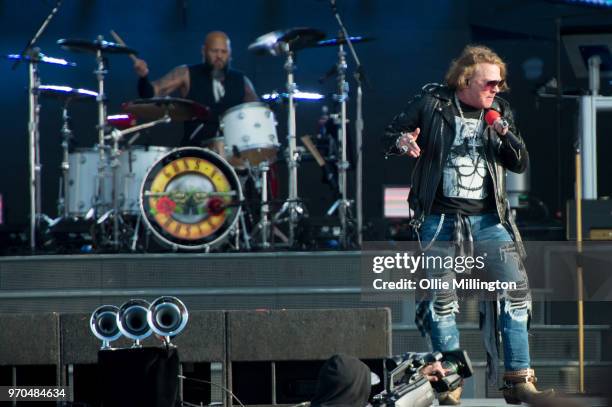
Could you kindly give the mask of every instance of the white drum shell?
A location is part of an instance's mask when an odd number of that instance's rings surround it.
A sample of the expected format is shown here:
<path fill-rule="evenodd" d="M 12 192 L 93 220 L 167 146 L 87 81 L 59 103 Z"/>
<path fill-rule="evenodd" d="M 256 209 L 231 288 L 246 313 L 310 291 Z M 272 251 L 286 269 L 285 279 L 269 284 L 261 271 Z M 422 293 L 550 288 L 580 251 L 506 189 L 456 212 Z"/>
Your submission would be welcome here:
<path fill-rule="evenodd" d="M 159 146 L 151 146 L 147 147 L 141 146 L 132 146 L 129 150 L 123 151 L 119 160 L 120 166 L 118 182 L 119 186 L 119 206 L 122 213 L 127 214 L 138 215 L 140 211 L 139 197 L 141 185 L 146 174 L 153 164 L 168 152 L 171 148 Z"/>
<path fill-rule="evenodd" d="M 220 127 L 223 132 L 226 151 L 226 156 L 230 162 L 234 152 L 234 148 L 241 152 L 251 152 L 255 153 L 254 160 L 257 161 L 259 150 L 263 156 L 270 155 L 270 151 L 276 152 L 279 146 L 276 128 L 276 122 L 274 114 L 266 104 L 259 102 L 251 102 L 238 105 L 231 108 L 224 113 L 220 121 Z M 261 157 L 264 159 L 269 159 L 269 157 Z M 259 162 L 251 162 L 254 165 Z"/>
<path fill-rule="evenodd" d="M 96 196 L 98 193 L 100 182 L 102 182 L 102 195 L 98 201 L 102 209 L 109 207 L 112 203 L 112 186 L 110 169 L 108 165 L 101 179 L 98 175 L 99 167 L 99 150 L 96 148 L 83 148 L 69 154 L 69 164 L 68 201 L 67 199 L 68 212 L 70 216 L 84 217 L 90 209 L 94 207 L 96 202 Z"/>

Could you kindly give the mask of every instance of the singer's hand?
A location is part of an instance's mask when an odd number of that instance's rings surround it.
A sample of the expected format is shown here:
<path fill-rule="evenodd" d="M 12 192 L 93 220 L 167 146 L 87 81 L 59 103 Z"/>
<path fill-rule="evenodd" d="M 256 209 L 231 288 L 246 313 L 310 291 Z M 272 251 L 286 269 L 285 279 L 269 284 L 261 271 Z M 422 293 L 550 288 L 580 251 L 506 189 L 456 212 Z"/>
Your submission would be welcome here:
<path fill-rule="evenodd" d="M 495 121 L 493 125 L 494 129 L 499 135 L 504 136 L 508 133 L 509 129 L 509 127 L 507 121 L 500 117 Z"/>
<path fill-rule="evenodd" d="M 420 156 L 421 150 L 416 141 L 420 133 L 420 128 L 416 128 L 413 132 L 409 133 L 402 133 L 401 137 L 397 140 L 396 145 L 399 151 L 412 157 L 416 158 Z"/>

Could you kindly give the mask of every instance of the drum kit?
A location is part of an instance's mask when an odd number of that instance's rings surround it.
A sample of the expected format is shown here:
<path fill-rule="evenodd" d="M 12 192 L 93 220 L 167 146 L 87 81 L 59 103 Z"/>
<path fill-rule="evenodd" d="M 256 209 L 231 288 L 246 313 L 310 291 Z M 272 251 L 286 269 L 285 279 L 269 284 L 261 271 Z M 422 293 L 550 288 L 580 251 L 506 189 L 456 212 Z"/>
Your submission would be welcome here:
<path fill-rule="evenodd" d="M 256 39 L 248 48 L 256 54 L 285 57 L 286 88 L 283 93 L 275 92 L 261 96 L 265 102 L 283 102 L 287 105 L 287 145 L 284 154 L 288 170 L 288 195 L 276 213 L 271 212 L 267 180 L 271 165 L 276 161 L 280 146 L 275 115 L 267 103 L 259 102 L 242 103 L 225 111 L 219 119 L 225 150 L 221 153 L 198 147 L 171 148 L 160 146 L 142 146 L 135 143 L 143 130 L 168 122 L 206 121 L 210 109 L 190 100 L 172 97 L 159 97 L 135 100 L 122 104 L 122 114 L 108 115 L 105 78 L 108 73 L 107 59 L 115 54 L 133 57 L 138 53 L 121 41 L 108 43 L 101 35 L 96 40 L 62 39 L 57 42 L 64 50 L 93 54 L 96 66 L 97 91 L 54 85 L 42 85 L 38 73 L 39 63 L 70 67 L 77 65 L 62 59 L 47 57 L 34 48 L 28 55 L 8 55 L 9 59 L 27 62 L 30 68 L 30 145 L 31 249 L 36 249 L 36 232 L 42 218 L 40 200 L 39 97 L 59 99 L 63 103 L 61 135 L 62 161 L 57 220 L 50 222 L 51 226 L 67 219 L 87 220 L 91 223 L 97 249 L 118 251 L 142 249 L 142 236 L 151 236 L 167 250 L 206 251 L 230 244 L 235 249 L 267 249 L 276 246 L 272 232 L 285 223 L 288 231 L 284 244 L 290 248 L 298 246 L 297 227 L 308 212 L 298 194 L 298 168 L 300 159 L 296 131 L 296 102 L 302 100 L 320 100 L 324 95 L 300 91 L 295 82 L 295 53 L 304 48 L 335 46 L 339 48 L 337 67 L 338 93 L 334 98 L 340 108 L 337 115 L 338 149 L 335 153 L 338 176 L 338 200 L 330 212 L 338 209 L 342 231 L 342 247 L 350 247 L 350 235 L 356 233 L 350 213 L 351 202 L 347 198 L 347 132 L 346 101 L 348 97 L 345 53 L 342 48 L 346 41 L 343 37 L 324 40 L 325 34 L 317 29 L 301 27 L 268 33 Z M 96 102 L 97 107 L 97 144 L 91 148 L 70 149 L 73 133 L 70 127 L 69 106 L 76 103 Z M 243 209 L 245 202 L 241 178 L 237 174 L 245 171 L 253 178 L 259 197 L 259 222 L 251 228 L 250 236 Z M 311 141 L 305 146 L 315 155 L 320 156 Z M 365 37 L 350 37 L 353 42 L 367 41 Z"/>

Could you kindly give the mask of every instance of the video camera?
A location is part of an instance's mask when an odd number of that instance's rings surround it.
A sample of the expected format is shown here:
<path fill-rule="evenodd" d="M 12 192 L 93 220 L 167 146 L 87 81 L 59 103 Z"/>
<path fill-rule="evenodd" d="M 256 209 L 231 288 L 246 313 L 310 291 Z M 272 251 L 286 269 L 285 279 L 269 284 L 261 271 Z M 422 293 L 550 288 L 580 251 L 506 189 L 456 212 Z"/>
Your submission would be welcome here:
<path fill-rule="evenodd" d="M 465 350 L 457 350 L 446 352 L 422 353 L 408 353 L 385 360 L 387 373 L 386 389 L 381 393 L 373 397 L 373 407 L 389 406 L 398 407 L 430 407 L 435 399 L 434 388 L 437 393 L 454 390 L 462 384 L 464 378 L 472 377 L 473 371 L 471 362 Z M 449 372 L 434 382 L 429 382 L 427 376 L 422 373 L 422 369 L 427 365 L 437 361 L 441 362 L 442 367 Z"/>

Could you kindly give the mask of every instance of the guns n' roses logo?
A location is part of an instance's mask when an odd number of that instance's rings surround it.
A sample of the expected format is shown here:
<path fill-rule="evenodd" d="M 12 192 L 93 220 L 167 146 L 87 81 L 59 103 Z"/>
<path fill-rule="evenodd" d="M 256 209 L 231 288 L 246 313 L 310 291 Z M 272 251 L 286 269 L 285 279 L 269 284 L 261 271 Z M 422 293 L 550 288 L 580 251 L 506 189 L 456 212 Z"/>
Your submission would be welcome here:
<path fill-rule="evenodd" d="M 219 157 L 205 150 L 192 148 L 190 149 L 180 149 L 159 161 L 150 171 L 143 184 L 143 213 L 153 227 L 165 237 L 173 242 L 184 242 L 189 245 L 210 241 L 236 215 L 237 209 L 233 204 L 238 198 L 235 175 L 226 162 L 220 161 Z"/>

